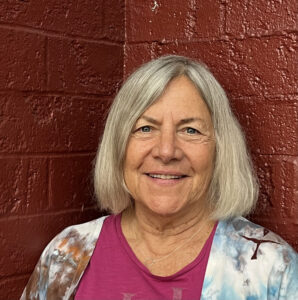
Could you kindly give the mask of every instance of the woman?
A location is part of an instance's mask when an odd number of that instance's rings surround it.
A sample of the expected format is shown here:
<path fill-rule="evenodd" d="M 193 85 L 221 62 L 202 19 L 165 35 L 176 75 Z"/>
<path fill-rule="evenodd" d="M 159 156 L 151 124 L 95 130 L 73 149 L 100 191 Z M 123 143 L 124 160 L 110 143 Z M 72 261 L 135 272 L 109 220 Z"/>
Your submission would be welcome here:
<path fill-rule="evenodd" d="M 293 249 L 275 234 L 241 217 L 251 211 L 257 198 L 257 185 L 239 125 L 231 111 L 225 93 L 217 81 L 205 67 L 187 58 L 178 56 L 165 56 L 144 65 L 130 76 L 117 95 L 111 108 L 97 156 L 95 170 L 95 188 L 100 207 L 111 212 L 111 216 L 67 228 L 55 238 L 45 249 L 23 294 L 22 299 L 241 299 L 298 299 L 297 267 L 297 256 Z"/>

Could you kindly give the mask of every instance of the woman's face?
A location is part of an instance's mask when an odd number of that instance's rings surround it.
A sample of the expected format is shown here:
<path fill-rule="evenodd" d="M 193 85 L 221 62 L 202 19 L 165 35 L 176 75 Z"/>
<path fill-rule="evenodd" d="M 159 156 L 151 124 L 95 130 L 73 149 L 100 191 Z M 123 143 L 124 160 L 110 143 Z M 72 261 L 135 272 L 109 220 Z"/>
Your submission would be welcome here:
<path fill-rule="evenodd" d="M 169 216 L 179 212 L 196 209 L 207 209 L 206 193 L 212 176 L 215 153 L 215 146 L 214 131 L 209 110 L 192 82 L 186 76 L 181 76 L 172 80 L 161 97 L 139 118 L 134 127 L 127 145 L 124 168 L 124 176 L 125 182 L 134 200 L 136 209 L 145 207 L 155 213 L 164 216 Z"/>

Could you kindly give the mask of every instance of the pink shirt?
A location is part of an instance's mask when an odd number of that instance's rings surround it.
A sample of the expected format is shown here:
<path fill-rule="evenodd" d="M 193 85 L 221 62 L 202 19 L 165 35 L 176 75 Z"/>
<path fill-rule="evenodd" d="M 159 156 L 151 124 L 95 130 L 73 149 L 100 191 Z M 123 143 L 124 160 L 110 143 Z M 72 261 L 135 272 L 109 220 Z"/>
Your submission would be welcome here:
<path fill-rule="evenodd" d="M 121 215 L 110 215 L 104 222 L 103 227 L 93 254 L 89 264 L 81 280 L 75 296 L 75 300 L 97 300 L 101 299 L 108 300 L 168 300 L 189 300 L 200 299 L 201 292 L 208 260 L 216 226 L 213 229 L 203 248 L 195 260 L 178 272 L 173 275 L 164 277 L 154 275 L 137 259 L 126 240 L 121 229 Z"/>

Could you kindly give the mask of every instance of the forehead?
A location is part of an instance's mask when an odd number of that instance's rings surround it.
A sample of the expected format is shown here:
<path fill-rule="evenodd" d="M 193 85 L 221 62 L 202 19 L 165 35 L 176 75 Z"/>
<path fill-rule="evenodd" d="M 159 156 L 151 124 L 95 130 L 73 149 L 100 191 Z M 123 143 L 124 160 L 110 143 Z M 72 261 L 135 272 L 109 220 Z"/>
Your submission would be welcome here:
<path fill-rule="evenodd" d="M 167 115 L 171 115 L 174 119 L 177 118 L 199 118 L 211 123 L 211 116 L 208 107 L 200 94 L 198 90 L 195 86 L 192 81 L 185 76 L 181 76 L 172 80 L 168 85 L 161 96 L 147 109 L 141 117 L 143 116 L 155 118 L 162 118 Z"/>

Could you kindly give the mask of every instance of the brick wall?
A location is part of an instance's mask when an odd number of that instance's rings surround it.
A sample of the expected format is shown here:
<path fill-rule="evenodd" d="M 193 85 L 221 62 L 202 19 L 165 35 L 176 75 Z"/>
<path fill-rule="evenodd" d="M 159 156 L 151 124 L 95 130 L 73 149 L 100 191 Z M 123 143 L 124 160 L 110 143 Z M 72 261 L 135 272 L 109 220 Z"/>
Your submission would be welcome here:
<path fill-rule="evenodd" d="M 52 237 L 68 225 L 93 219 L 99 215 L 95 208 L 91 180 L 92 161 L 94 157 L 103 123 L 104 115 L 123 77 L 124 9 L 123 1 L 73 0 L 60 1 L 33 0 L 27 1 L 0 1 L 0 192 L 0 299 L 7 300 L 18 299 L 43 249 Z"/>
<path fill-rule="evenodd" d="M 297 80 L 298 76 L 297 53 L 297 9 L 296 0 L 271 1 L 263 0 L 238 1 L 234 0 L 176 0 L 170 1 L 162 0 L 148 1 L 126 0 L 126 32 L 124 66 L 125 77 L 141 63 L 164 54 L 176 54 L 185 55 L 205 62 L 228 93 L 231 104 L 243 127 L 261 184 L 261 193 L 257 208 L 251 219 L 277 232 L 298 250 L 297 234 L 298 230 L 298 99 Z"/>
<path fill-rule="evenodd" d="M 54 235 L 68 225 L 85 221 L 98 216 L 94 206 L 91 178 L 92 163 L 106 112 L 112 98 L 123 78 L 142 63 L 163 54 L 176 53 L 202 60 L 207 64 L 227 91 L 233 107 L 245 131 L 261 184 L 261 194 L 257 210 L 251 218 L 280 234 L 298 250 L 297 240 L 298 212 L 297 190 L 298 180 L 298 156 L 297 133 L 298 129 L 296 44 L 297 24 L 295 16 L 295 0 L 272 1 L 258 0 L 243 1 L 227 0 L 144 0 L 113 0 L 107 1 L 59 0 L 5 0 L 0 2 L 0 221 L 0 299 L 18 299 L 23 288 L 43 248 Z"/>

